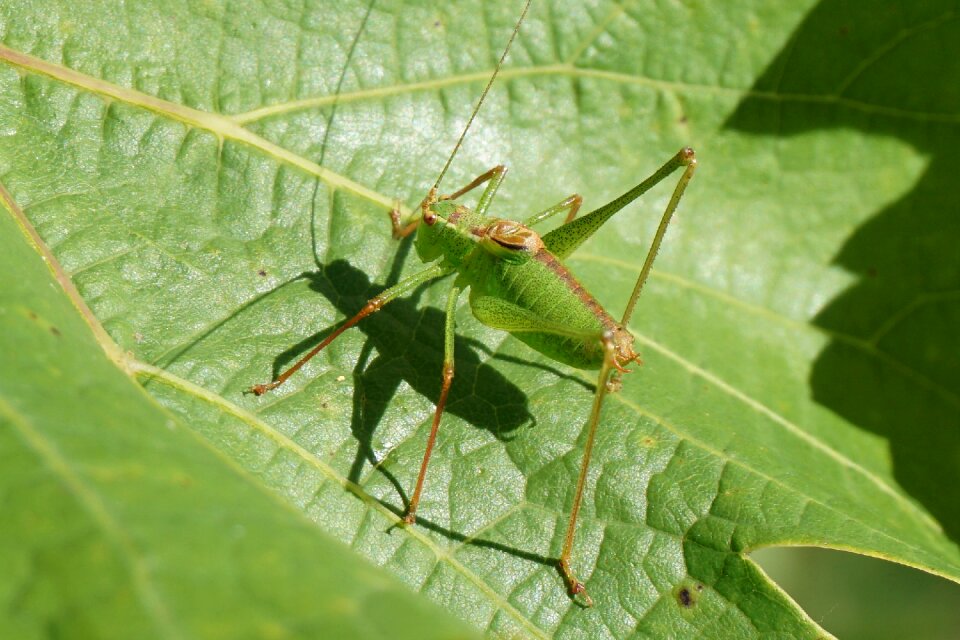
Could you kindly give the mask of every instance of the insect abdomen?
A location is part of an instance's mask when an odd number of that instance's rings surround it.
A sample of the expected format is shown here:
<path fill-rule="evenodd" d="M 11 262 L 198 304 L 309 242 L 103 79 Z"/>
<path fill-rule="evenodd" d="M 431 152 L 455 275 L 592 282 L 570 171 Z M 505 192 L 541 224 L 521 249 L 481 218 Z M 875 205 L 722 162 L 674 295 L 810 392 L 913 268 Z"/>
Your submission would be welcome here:
<path fill-rule="evenodd" d="M 601 334 L 616 327 L 615 322 L 600 305 L 548 250 L 542 249 L 521 265 L 510 264 L 479 252 L 470 266 L 471 302 L 475 316 L 484 324 L 509 331 L 519 339 L 541 353 L 571 366 L 584 369 L 598 368 L 602 361 Z M 513 316 L 527 316 L 531 321 L 505 319 L 503 314 L 492 313 L 488 306 L 474 303 L 479 298 L 499 299 L 504 304 L 512 305 L 520 311 Z M 563 335 L 547 328 L 552 326 L 578 335 Z"/>

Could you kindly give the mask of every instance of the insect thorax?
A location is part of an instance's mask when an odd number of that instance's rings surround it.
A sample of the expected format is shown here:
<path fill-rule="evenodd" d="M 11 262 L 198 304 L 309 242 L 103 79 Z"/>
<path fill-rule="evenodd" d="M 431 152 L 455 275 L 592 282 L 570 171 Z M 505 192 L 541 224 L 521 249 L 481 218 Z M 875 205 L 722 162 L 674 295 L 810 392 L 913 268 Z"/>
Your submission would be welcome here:
<path fill-rule="evenodd" d="M 425 261 L 432 261 L 442 257 L 455 266 L 461 266 L 472 252 L 481 249 L 508 263 L 521 263 L 529 259 L 545 246 L 538 233 L 520 223 L 507 220 L 487 217 L 453 201 L 440 201 L 427 208 L 417 233 L 416 247 L 420 258 Z"/>
<path fill-rule="evenodd" d="M 462 223 L 474 224 L 483 218 L 464 206 L 450 201 L 440 201 L 429 206 L 418 228 L 415 245 L 419 257 L 425 262 L 430 262 L 442 257 L 454 265 L 460 265 L 463 259 L 476 246 L 475 241 L 462 231 Z"/>

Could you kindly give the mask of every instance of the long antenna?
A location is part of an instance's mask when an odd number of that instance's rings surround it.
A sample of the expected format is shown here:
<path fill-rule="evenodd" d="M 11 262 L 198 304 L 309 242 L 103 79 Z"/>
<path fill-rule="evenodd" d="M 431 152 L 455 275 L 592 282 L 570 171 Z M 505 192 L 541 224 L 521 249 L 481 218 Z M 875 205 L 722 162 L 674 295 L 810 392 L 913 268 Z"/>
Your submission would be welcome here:
<path fill-rule="evenodd" d="M 435 192 L 439 187 L 439 185 L 463 142 L 468 131 L 485 99 L 487 94 L 498 74 L 507 56 L 513 42 L 519 31 L 520 27 L 531 4 L 532 0 L 527 0 L 506 46 L 471 115 L 435 183 L 433 189 Z"/>
<path fill-rule="evenodd" d="M 330 115 L 325 128 L 319 154 L 319 159 L 315 162 L 323 168 L 330 134 L 333 129 L 334 121 L 342 93 L 342 89 L 354 55 L 356 48 L 365 29 L 375 4 L 377 0 L 370 0 L 359 27 L 347 51 L 345 62 L 339 76 L 330 110 Z M 311 202 L 310 226 L 311 242 L 316 266 L 322 269 L 322 261 L 319 254 L 316 233 L 316 203 L 318 188 L 321 181 L 315 178 Z"/>

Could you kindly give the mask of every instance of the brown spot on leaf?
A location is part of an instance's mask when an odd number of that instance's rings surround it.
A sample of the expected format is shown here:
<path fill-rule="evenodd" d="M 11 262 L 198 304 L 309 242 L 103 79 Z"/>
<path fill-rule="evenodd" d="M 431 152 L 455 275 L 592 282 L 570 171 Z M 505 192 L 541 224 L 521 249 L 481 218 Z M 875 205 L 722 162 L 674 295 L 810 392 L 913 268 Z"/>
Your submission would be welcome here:
<path fill-rule="evenodd" d="M 704 588 L 704 584 L 698 583 L 693 585 L 687 584 L 683 584 L 675 591 L 676 601 L 683 609 L 693 609 L 698 603 L 700 595 Z"/>
<path fill-rule="evenodd" d="M 50 331 L 54 336 L 59 337 L 62 335 L 60 330 L 55 326 L 50 325 L 49 329 Z"/>

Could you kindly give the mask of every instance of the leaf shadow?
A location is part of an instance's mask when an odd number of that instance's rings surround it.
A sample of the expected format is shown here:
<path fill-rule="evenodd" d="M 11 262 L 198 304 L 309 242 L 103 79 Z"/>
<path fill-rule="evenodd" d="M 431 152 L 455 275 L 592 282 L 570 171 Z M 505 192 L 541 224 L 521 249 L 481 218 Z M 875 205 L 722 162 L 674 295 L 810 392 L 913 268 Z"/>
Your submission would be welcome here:
<path fill-rule="evenodd" d="M 824 306 L 812 322 L 831 338 L 816 360 L 808 382 L 814 399 L 851 423 L 888 441 L 895 478 L 901 487 L 937 519 L 952 540 L 960 541 L 960 358 L 960 201 L 955 196 L 957 167 L 960 160 L 960 90 L 945 78 L 960 78 L 960 23 L 953 2 L 890 3 L 823 0 L 810 12 L 725 125 L 729 128 L 765 136 L 795 136 L 821 129 L 857 130 L 873 136 L 899 137 L 929 158 L 928 166 L 912 189 L 854 230 L 832 261 L 858 277 L 856 283 Z M 803 96 L 824 96 L 828 99 L 807 99 Z M 849 179 L 857 179 L 854 165 Z"/>

